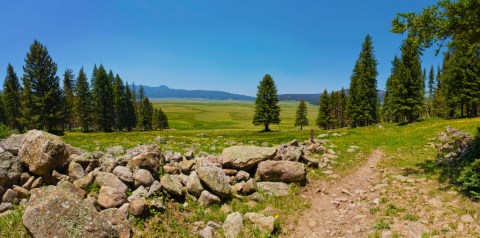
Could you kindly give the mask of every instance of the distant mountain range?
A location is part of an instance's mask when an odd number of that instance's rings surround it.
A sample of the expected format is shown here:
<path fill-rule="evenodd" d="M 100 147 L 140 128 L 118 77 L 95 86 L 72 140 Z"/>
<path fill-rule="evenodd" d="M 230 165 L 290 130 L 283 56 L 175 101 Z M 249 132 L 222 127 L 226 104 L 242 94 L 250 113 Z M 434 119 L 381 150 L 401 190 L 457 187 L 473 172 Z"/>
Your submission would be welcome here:
<path fill-rule="evenodd" d="M 218 100 L 235 100 L 250 101 L 255 100 L 255 97 L 248 96 L 236 94 L 220 91 L 198 90 L 190 90 L 176 89 L 172 89 L 164 85 L 156 87 L 144 86 L 143 87 L 145 91 L 145 95 L 150 98 L 168 98 L 191 99 L 195 99 Z"/>
<path fill-rule="evenodd" d="M 194 90 L 172 89 L 164 85 L 155 87 L 147 86 L 143 86 L 145 91 L 145 95 L 150 98 L 159 98 L 163 99 L 167 98 L 184 99 L 194 99 L 217 100 L 232 100 L 251 101 L 255 100 L 255 97 L 248 96 L 244 95 L 230 93 L 221 91 L 199 90 Z M 302 98 L 306 101 L 312 104 L 318 105 L 321 92 L 316 94 L 283 94 L 279 95 L 279 101 L 300 101 Z M 378 90 L 378 94 L 380 98 L 382 102 L 386 91 Z M 348 90 L 346 90 L 347 96 L 348 94 Z"/>

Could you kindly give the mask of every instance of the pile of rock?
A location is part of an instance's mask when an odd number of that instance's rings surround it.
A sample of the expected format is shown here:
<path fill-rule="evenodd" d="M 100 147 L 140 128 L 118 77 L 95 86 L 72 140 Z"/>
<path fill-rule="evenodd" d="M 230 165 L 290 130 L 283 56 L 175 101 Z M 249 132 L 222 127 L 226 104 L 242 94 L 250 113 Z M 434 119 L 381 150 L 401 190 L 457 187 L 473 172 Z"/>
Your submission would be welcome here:
<path fill-rule="evenodd" d="M 450 127 L 446 127 L 446 130 L 438 133 L 436 138 L 434 138 L 432 144 L 438 151 L 436 161 L 437 165 L 446 164 L 450 164 L 455 163 L 462 159 L 469 153 L 472 146 L 474 142 L 474 137 L 470 134 L 457 129 L 454 129 Z"/>
<path fill-rule="evenodd" d="M 309 142 L 299 143 L 295 140 L 277 147 L 235 146 L 224 149 L 220 156 L 202 154 L 197 156 L 192 152 L 183 154 L 167 151 L 162 153 L 158 145 L 142 145 L 126 151 L 120 146 L 109 147 L 105 152 L 85 152 L 64 143 L 59 137 L 41 131 L 33 130 L 21 135 L 13 135 L 0 142 L 0 213 L 10 209 L 13 204 L 28 204 L 23 217 L 23 223 L 29 233 L 37 237 L 98 237 L 108 237 L 112 236 L 129 237 L 132 231 L 127 216 L 142 216 L 152 210 L 166 210 L 161 193 L 169 193 L 173 198 L 187 197 L 197 201 L 204 206 L 219 204 L 232 197 L 245 198 L 256 201 L 266 196 L 288 196 L 290 183 L 306 184 L 307 167 L 319 167 L 327 160 L 335 158 L 334 152 L 325 148 L 326 140 L 317 140 L 313 143 Z M 272 218 L 256 214 L 244 214 L 247 219 L 269 233 L 273 228 Z M 322 160 L 313 159 L 313 154 L 324 154 Z"/>

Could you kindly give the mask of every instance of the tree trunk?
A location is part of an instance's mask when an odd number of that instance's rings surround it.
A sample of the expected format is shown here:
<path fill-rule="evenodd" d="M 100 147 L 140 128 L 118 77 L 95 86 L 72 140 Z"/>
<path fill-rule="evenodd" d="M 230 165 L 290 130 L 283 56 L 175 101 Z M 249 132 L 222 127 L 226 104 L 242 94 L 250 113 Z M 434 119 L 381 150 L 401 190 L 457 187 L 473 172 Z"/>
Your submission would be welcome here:
<path fill-rule="evenodd" d="M 266 132 L 270 131 L 269 126 L 268 124 L 264 124 L 265 127 L 264 130 Z"/>

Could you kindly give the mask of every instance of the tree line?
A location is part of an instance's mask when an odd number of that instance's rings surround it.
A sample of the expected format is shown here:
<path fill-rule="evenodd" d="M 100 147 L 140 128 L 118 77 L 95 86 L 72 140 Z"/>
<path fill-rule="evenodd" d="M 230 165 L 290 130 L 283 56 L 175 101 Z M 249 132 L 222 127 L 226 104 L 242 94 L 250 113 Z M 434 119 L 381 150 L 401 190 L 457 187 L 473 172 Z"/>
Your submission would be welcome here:
<path fill-rule="evenodd" d="M 76 77 L 71 69 L 66 69 L 63 75 L 63 87 L 60 87 L 60 79 L 57 75 L 57 65 L 50 56 L 46 46 L 35 40 L 31 46 L 25 58 L 25 64 L 23 68 L 23 75 L 20 80 L 11 63 L 7 67 L 7 72 L 0 99 L 0 122 L 5 124 L 12 128 L 23 132 L 30 129 L 38 129 L 50 131 L 61 130 L 67 130 L 71 131 L 78 128 L 83 132 L 96 131 L 120 131 L 164 129 L 168 128 L 168 118 L 161 108 L 154 108 L 141 85 L 137 92 L 135 84 L 130 85 L 122 80 L 118 74 L 114 74 L 112 70 L 107 71 L 102 64 L 94 66 L 92 75 L 89 81 L 83 67 L 79 71 Z"/>

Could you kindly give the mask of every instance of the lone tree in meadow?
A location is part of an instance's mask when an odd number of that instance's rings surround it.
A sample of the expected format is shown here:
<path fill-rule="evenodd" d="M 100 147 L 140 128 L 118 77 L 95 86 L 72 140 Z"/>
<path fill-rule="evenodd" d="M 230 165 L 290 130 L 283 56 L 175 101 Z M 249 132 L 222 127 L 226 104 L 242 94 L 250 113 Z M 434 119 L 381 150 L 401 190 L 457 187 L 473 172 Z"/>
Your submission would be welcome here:
<path fill-rule="evenodd" d="M 253 120 L 253 124 L 256 126 L 260 125 L 264 125 L 264 131 L 270 131 L 269 126 L 271 124 L 280 124 L 280 109 L 278 105 L 279 101 L 275 84 L 272 78 L 269 74 L 266 74 L 258 87 L 258 91 L 256 96 L 255 107 L 255 112 Z"/>
<path fill-rule="evenodd" d="M 303 98 L 302 98 L 298 107 L 296 111 L 296 115 L 295 126 L 300 126 L 300 130 L 304 129 L 303 128 L 303 126 L 308 126 L 309 124 L 307 116 L 307 107 L 305 102 Z"/>

